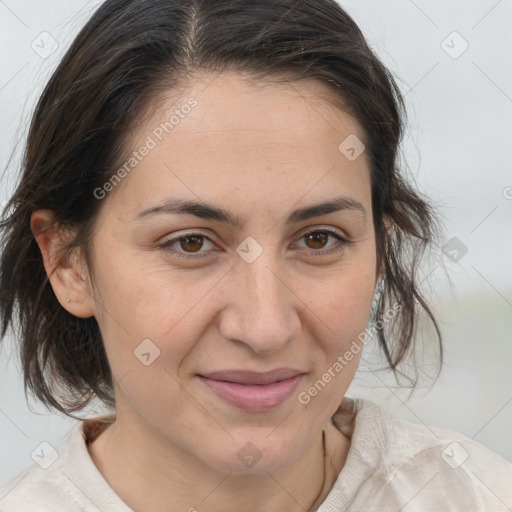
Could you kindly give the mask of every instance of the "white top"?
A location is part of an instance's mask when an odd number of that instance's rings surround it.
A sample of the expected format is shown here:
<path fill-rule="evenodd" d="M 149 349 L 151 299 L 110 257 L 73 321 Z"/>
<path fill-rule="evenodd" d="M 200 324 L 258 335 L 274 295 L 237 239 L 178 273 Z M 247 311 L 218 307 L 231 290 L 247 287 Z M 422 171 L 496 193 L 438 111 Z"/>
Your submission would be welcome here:
<path fill-rule="evenodd" d="M 345 398 L 333 418 L 334 423 L 346 435 L 351 435 L 351 445 L 346 462 L 333 487 L 317 512 L 432 512 L 501 512 L 512 512 L 512 464 L 474 440 L 450 430 L 421 425 L 393 418 L 371 401 Z M 41 448 L 43 454 L 41 459 L 0 487 L 0 512 L 133 512 L 116 494 L 97 469 L 89 454 L 85 441 L 84 422 L 77 425 L 69 439 L 55 453 L 49 446 Z M 94 425 L 94 420 L 87 420 L 88 425 Z"/>

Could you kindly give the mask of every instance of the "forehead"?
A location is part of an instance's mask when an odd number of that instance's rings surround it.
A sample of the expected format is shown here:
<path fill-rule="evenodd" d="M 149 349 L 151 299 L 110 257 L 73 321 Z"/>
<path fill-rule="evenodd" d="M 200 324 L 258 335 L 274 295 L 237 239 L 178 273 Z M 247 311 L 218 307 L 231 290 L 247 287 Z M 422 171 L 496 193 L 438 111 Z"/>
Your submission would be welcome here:
<path fill-rule="evenodd" d="M 256 196 L 260 193 L 266 194 L 266 201 L 260 203 L 264 208 L 280 198 L 297 201 L 307 193 L 314 199 L 324 199 L 337 186 L 342 193 L 356 195 L 358 201 L 364 202 L 363 195 L 368 195 L 369 175 L 365 153 L 355 160 L 348 159 L 339 148 L 347 137 L 356 137 L 362 144 L 364 134 L 357 120 L 341 107 L 341 100 L 327 85 L 315 80 L 303 80 L 290 83 L 277 83 L 267 80 L 248 80 L 246 76 L 233 73 L 219 75 L 199 75 L 177 93 L 173 92 L 154 105 L 152 114 L 147 116 L 130 137 L 128 155 L 138 151 L 137 161 L 115 192 L 123 188 L 133 199 L 130 203 L 133 210 L 150 199 L 162 199 L 172 190 L 172 196 L 180 195 L 186 199 L 197 199 L 217 203 L 228 194 L 235 203 L 237 197 Z"/>
<path fill-rule="evenodd" d="M 365 137 L 362 129 L 342 97 L 334 88 L 319 80 L 311 79 L 294 80 L 292 76 L 285 74 L 270 76 L 264 79 L 255 78 L 246 73 L 226 72 L 219 74 L 199 73 L 175 90 L 162 95 L 148 108 L 144 123 L 138 131 L 134 132 L 135 136 L 144 134 L 160 124 L 170 121 L 173 111 L 177 113 L 186 107 L 187 101 L 194 97 L 199 104 L 194 110 L 191 121 L 174 126 L 173 131 L 195 130 L 202 126 L 210 131 L 215 130 L 238 130 L 255 129 L 282 131 L 291 127 L 295 128 L 289 135 L 301 135 L 299 129 L 303 127 L 302 134 L 311 136 L 310 129 L 317 129 L 321 119 L 325 125 L 324 129 L 339 131 L 340 127 L 352 130 L 362 141 Z M 297 125 L 296 121 L 300 118 L 307 122 Z M 331 124 L 334 118 L 336 125 Z"/>

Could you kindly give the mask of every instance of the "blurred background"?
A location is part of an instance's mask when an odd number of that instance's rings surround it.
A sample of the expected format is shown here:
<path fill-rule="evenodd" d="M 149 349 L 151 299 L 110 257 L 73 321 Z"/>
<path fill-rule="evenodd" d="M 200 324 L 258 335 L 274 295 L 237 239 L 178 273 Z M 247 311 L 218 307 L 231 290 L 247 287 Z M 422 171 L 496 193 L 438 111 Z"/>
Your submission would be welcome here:
<path fill-rule="evenodd" d="M 435 355 L 428 330 L 417 335 L 425 339 L 424 364 L 416 392 L 399 388 L 389 372 L 378 371 L 375 343 L 370 342 L 348 395 L 374 400 L 396 417 L 455 430 L 469 436 L 512 461 L 512 270 L 512 0 L 453 0 L 446 2 L 419 0 L 353 0 L 339 2 L 357 21 L 370 44 L 394 74 L 407 101 L 409 122 L 403 148 L 403 164 L 422 192 L 434 201 L 444 222 L 445 240 L 433 251 L 422 273 L 421 280 L 439 318 L 445 342 L 445 365 L 436 382 Z M 1 179 L 0 198 L 2 205 L 13 189 L 23 140 L 33 107 L 46 81 L 74 37 L 100 2 L 81 0 L 0 0 L 0 168 L 5 169 L 15 148 L 7 174 Z M 31 399 L 27 405 L 12 339 L 2 342 L 0 362 L 0 485 L 33 462 L 31 454 L 44 441 L 58 448 L 77 421 L 52 413 Z"/>

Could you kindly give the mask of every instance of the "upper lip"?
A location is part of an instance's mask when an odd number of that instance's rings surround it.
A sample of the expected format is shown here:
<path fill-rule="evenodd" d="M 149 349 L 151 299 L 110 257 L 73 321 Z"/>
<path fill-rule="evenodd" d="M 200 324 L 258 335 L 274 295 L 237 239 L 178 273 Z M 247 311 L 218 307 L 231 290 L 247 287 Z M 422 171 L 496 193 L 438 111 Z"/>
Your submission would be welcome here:
<path fill-rule="evenodd" d="M 235 383 L 251 385 L 261 385 L 270 384 L 295 377 L 303 374 L 304 372 L 296 369 L 286 368 L 280 368 L 265 372 L 261 372 L 246 370 L 228 370 L 205 373 L 198 375 L 213 380 L 230 382 Z"/>

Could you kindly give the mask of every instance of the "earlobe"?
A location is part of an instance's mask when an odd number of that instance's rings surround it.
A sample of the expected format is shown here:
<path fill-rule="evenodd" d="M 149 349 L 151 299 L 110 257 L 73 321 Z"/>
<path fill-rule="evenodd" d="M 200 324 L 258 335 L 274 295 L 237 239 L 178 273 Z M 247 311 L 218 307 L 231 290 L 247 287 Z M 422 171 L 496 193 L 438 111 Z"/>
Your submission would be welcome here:
<path fill-rule="evenodd" d="M 53 222 L 54 216 L 52 210 L 37 210 L 32 213 L 30 226 L 42 255 L 45 270 L 57 299 L 64 309 L 75 316 L 82 318 L 94 316 L 93 300 L 91 295 L 90 282 L 86 279 L 87 273 L 82 259 L 77 256 L 76 250 L 64 255 L 60 250 L 67 242 L 71 241 L 70 233 L 58 228 Z"/>

